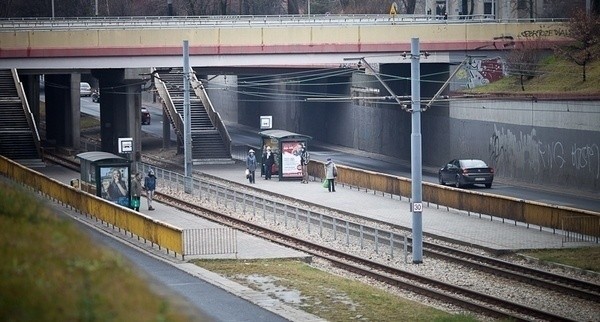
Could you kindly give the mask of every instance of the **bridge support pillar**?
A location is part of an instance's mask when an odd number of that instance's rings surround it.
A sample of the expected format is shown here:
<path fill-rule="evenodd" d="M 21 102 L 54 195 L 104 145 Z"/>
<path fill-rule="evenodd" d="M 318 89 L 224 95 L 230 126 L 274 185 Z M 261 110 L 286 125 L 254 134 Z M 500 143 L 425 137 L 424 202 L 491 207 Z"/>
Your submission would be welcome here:
<path fill-rule="evenodd" d="M 78 72 L 73 74 L 45 75 L 45 95 L 46 103 L 45 107 L 46 129 L 46 140 L 60 146 L 68 148 L 79 149 L 80 145 L 80 82 L 81 76 Z"/>
<path fill-rule="evenodd" d="M 119 154 L 119 149 L 118 142 L 119 138 L 133 138 L 134 145 L 132 154 L 122 155 L 133 161 L 141 161 L 141 97 L 142 81 L 140 74 L 137 70 L 115 69 L 104 69 L 102 70 L 95 70 L 91 73 L 99 80 L 100 96 L 101 147 L 102 151 Z M 133 171 L 137 170 L 132 168 Z"/>

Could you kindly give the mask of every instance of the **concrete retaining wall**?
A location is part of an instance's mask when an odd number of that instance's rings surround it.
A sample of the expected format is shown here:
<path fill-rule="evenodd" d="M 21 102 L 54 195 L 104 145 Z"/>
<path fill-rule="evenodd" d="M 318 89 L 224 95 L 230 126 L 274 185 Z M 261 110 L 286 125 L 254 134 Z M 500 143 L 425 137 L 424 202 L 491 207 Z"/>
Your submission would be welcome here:
<path fill-rule="evenodd" d="M 532 98 L 521 100 L 492 100 L 454 99 L 449 103 L 436 104 L 423 113 L 421 126 L 424 166 L 436 168 L 453 158 L 468 157 L 483 159 L 495 167 L 499 178 L 540 185 L 560 185 L 566 188 L 584 191 L 600 192 L 600 101 L 543 101 Z M 283 94 L 295 91 L 321 92 L 329 96 L 338 95 L 349 96 L 351 90 L 348 84 L 364 86 L 370 76 L 361 76 L 340 76 L 318 81 L 340 85 L 321 86 L 315 85 L 309 89 L 292 85 L 268 88 L 269 92 L 282 94 L 281 99 L 270 97 L 259 99 L 255 96 L 239 95 L 238 104 L 215 104 L 217 110 L 230 121 L 258 128 L 260 115 L 272 115 L 275 128 L 283 129 L 312 136 L 316 140 L 410 161 L 411 114 L 401 110 L 396 103 L 344 102 L 314 102 L 296 101 Z M 408 95 L 406 81 L 392 83 L 397 95 Z M 436 91 L 426 86 L 421 91 L 422 97 L 431 97 Z M 227 96 L 227 91 L 216 91 L 210 93 L 213 102 L 217 101 L 212 95 Z M 219 98 L 227 103 L 231 98 Z M 395 74 L 406 74 L 402 69 Z M 274 76 L 272 84 L 279 83 Z M 377 87 L 372 81 L 368 86 Z M 226 117 L 236 115 L 238 119 Z"/>

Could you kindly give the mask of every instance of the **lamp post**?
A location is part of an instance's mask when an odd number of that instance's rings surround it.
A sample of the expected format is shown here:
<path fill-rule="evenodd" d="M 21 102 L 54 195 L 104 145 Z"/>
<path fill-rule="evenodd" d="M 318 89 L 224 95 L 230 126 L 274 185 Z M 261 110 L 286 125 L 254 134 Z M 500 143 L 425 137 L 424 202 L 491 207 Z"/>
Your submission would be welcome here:
<path fill-rule="evenodd" d="M 192 149 L 191 126 L 190 94 L 190 76 L 189 53 L 189 44 L 188 40 L 183 40 L 183 78 L 184 104 L 183 102 L 184 110 L 184 130 L 185 134 L 184 139 L 185 176 L 184 192 L 188 193 L 192 193 Z"/>
<path fill-rule="evenodd" d="M 412 229 L 413 263 L 418 264 L 422 263 L 422 212 L 423 208 L 422 203 L 422 163 L 421 112 L 420 81 L 420 59 L 419 38 L 411 38 L 411 54 L 403 56 L 410 56 L 411 62 L 411 107 L 407 108 L 406 103 L 401 101 L 399 96 L 395 95 L 390 87 L 383 81 L 379 75 L 364 58 L 343 60 L 359 60 L 378 80 L 404 110 L 411 113 L 411 122 L 412 126 L 411 139 L 411 201 L 410 206 L 412 214 Z M 425 52 L 425 56 L 429 55 Z"/>
<path fill-rule="evenodd" d="M 411 38 L 411 102 L 411 122 L 412 126 L 411 141 L 411 195 L 412 229 L 413 263 L 417 264 L 422 263 L 422 200 L 422 149 L 421 126 L 421 112 L 420 81 L 420 63 L 419 38 Z"/>
<path fill-rule="evenodd" d="M 168 16 L 173 16 L 173 9 L 172 0 L 167 0 L 168 10 Z"/>

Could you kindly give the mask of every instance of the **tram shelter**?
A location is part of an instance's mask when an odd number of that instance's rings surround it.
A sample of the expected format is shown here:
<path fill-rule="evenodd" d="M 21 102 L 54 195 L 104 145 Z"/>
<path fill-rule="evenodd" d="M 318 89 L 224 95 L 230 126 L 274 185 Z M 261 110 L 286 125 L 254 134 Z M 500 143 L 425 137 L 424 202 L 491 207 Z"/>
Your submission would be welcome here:
<path fill-rule="evenodd" d="M 80 170 L 82 185 L 82 190 L 85 185 L 89 187 L 88 192 L 93 193 L 97 196 L 125 207 L 130 207 L 131 161 L 120 156 L 111 153 L 100 151 L 79 153 L 77 156 L 80 160 Z"/>
<path fill-rule="evenodd" d="M 265 155 L 266 149 L 269 146 L 274 154 L 275 163 L 272 168 L 272 176 L 278 176 L 279 180 L 302 180 L 302 173 L 300 156 L 302 145 L 304 145 L 308 148 L 308 142 L 313 137 L 283 130 L 271 129 L 259 132 L 261 143 L 261 152 L 258 158 L 261 165 L 261 175 L 265 174 L 266 169 L 262 159 Z"/>

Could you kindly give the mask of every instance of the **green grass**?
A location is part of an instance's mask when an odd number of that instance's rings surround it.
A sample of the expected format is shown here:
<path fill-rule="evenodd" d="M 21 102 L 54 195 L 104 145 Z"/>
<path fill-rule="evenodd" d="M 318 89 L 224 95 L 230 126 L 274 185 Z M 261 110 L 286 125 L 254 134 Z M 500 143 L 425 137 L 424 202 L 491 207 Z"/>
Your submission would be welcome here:
<path fill-rule="evenodd" d="M 478 321 L 473 317 L 464 314 L 453 315 L 431 307 L 399 297 L 388 292 L 363 283 L 322 271 L 300 261 L 280 259 L 276 260 L 198 260 L 193 263 L 208 270 L 213 271 L 259 291 L 263 291 L 264 285 L 252 281 L 261 280 L 271 280 L 271 285 L 295 292 L 294 299 L 300 299 L 301 303 L 289 304 L 330 321 Z"/>
<path fill-rule="evenodd" d="M 118 254 L 97 246 L 85 235 L 69 222 L 58 218 L 42 203 L 32 197 L 31 193 L 4 182 L 0 182 L 0 263 L 0 321 L 191 321 L 190 317 L 180 312 L 177 304 L 173 304 L 170 299 L 160 297 L 151 291 L 148 285 L 130 265 Z"/>
<path fill-rule="evenodd" d="M 586 67 L 586 81 L 582 81 L 582 67 L 560 58 L 554 56 L 550 56 L 540 62 L 540 66 L 538 70 L 539 75 L 531 79 L 524 82 L 525 92 L 521 88 L 519 76 L 507 76 L 500 80 L 487 85 L 464 91 L 470 93 L 493 93 L 515 95 L 523 94 L 534 95 L 538 95 L 547 94 L 552 95 L 561 94 L 584 95 L 600 95 L 600 60 L 596 60 Z"/>
<path fill-rule="evenodd" d="M 583 248 L 553 249 L 532 251 L 528 252 L 522 252 L 521 254 L 536 258 L 537 259 L 544 262 L 557 263 L 582 269 L 600 273 L 600 247 L 585 247 Z"/>

